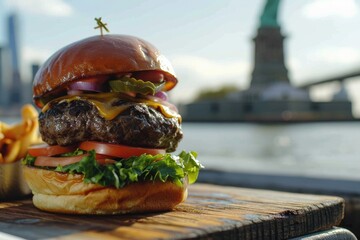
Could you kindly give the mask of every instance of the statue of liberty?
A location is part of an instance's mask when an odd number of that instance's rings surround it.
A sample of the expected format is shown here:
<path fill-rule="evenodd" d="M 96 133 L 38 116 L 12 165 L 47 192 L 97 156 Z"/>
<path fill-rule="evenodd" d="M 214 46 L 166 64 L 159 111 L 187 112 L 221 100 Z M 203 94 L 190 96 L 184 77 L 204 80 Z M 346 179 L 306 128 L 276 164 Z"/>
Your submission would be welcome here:
<path fill-rule="evenodd" d="M 257 31 L 257 36 L 253 39 L 255 44 L 254 61 L 254 68 L 251 81 L 251 88 L 255 89 L 259 89 L 270 86 L 277 83 L 286 84 L 290 84 L 288 73 L 285 63 L 283 41 L 285 37 L 281 33 L 281 29 L 278 20 L 279 6 L 281 0 L 263 0 L 264 4 L 260 17 L 260 25 Z"/>
<path fill-rule="evenodd" d="M 260 18 L 260 27 L 279 27 L 279 22 L 278 24 L 277 18 L 280 0 L 267 0 L 264 9 Z"/>

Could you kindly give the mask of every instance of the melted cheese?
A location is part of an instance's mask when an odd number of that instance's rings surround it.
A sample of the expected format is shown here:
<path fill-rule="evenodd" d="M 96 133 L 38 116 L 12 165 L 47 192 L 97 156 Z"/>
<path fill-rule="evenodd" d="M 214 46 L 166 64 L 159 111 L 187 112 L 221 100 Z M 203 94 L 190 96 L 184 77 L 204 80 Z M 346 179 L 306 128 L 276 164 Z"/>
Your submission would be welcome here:
<path fill-rule="evenodd" d="M 43 107 L 42 112 L 45 112 L 50 109 L 52 104 L 59 103 L 64 101 L 69 102 L 76 100 L 86 100 L 95 106 L 98 110 L 101 116 L 107 120 L 111 120 L 121 113 L 127 109 L 135 103 L 142 103 L 150 107 L 155 109 L 163 114 L 167 118 L 176 118 L 181 124 L 181 116 L 175 111 L 166 106 L 165 106 L 160 103 L 156 102 L 146 99 L 141 99 L 121 96 L 117 94 L 111 93 L 101 93 L 97 94 L 83 94 L 76 96 L 64 96 L 53 100 L 48 103 Z M 129 102 L 127 102 L 118 106 L 113 106 L 112 103 L 119 99 L 123 99 Z"/>
<path fill-rule="evenodd" d="M 97 100 L 91 99 L 86 99 L 90 102 L 97 108 L 101 116 L 103 116 L 105 119 L 110 120 L 114 119 L 115 117 L 124 111 L 130 106 L 129 104 L 125 104 L 118 106 L 110 106 L 112 105 L 108 103 L 110 102 L 102 102 Z"/>

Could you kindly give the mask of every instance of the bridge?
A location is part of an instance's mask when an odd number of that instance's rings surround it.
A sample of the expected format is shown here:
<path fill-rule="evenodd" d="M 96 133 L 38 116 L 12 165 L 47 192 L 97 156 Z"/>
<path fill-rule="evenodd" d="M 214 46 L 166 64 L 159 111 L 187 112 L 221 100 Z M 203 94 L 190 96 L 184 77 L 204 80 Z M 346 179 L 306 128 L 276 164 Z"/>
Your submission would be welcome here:
<path fill-rule="evenodd" d="M 347 79 L 356 77 L 360 76 L 360 70 L 355 70 L 355 71 L 348 73 L 323 79 L 314 81 L 308 81 L 308 83 L 303 84 L 297 87 L 301 88 L 306 89 L 316 85 L 318 85 L 335 81 L 342 82 Z"/>

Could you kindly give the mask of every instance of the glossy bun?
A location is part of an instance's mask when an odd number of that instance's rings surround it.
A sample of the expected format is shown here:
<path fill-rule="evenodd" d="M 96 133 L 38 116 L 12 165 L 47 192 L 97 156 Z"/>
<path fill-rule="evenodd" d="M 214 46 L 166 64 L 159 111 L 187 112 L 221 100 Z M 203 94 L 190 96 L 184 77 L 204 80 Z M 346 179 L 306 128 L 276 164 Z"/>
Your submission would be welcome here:
<path fill-rule="evenodd" d="M 26 180 L 33 193 L 33 204 L 38 208 L 45 211 L 61 213 L 76 214 L 120 214 L 142 212 L 151 212 L 171 210 L 177 205 L 185 200 L 187 196 L 187 182 L 180 187 L 171 182 L 144 182 L 131 184 L 119 189 L 107 187 L 95 184 L 88 184 L 83 182 L 83 176 L 78 174 L 68 174 L 25 166 L 24 165 L 23 169 Z"/>
<path fill-rule="evenodd" d="M 163 72 L 166 81 L 165 90 L 171 90 L 177 83 L 177 79 L 170 63 L 153 45 L 139 38 L 126 35 L 108 35 L 100 36 L 101 35 L 87 38 L 73 43 L 61 49 L 52 55 L 42 66 L 36 74 L 33 85 L 33 95 L 35 99 L 40 97 L 71 81 L 82 78 L 101 75 L 125 73 L 139 71 L 157 70 Z"/>

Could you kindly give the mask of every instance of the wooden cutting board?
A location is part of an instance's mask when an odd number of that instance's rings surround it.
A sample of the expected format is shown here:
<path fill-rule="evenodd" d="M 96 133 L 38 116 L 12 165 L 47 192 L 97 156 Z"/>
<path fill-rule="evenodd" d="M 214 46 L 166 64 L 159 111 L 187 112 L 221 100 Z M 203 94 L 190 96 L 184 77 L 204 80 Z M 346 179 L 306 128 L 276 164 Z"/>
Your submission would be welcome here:
<path fill-rule="evenodd" d="M 186 202 L 180 205 L 170 212 L 154 213 L 118 216 L 79 216 L 48 213 L 37 210 L 29 199 L 11 202 L 0 202 L 0 232 L 9 234 L 28 239 L 50 238 L 69 239 L 176 239 L 203 238 L 238 239 L 284 239 L 304 235 L 315 231 L 324 230 L 339 224 L 343 217 L 344 209 L 344 202 L 342 198 L 336 197 L 289 193 L 201 184 L 193 184 L 189 190 L 189 196 Z"/>

